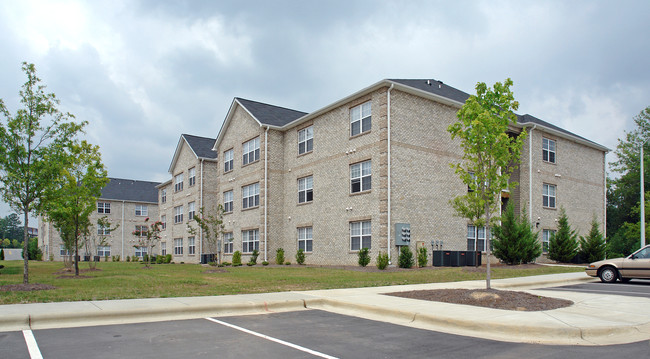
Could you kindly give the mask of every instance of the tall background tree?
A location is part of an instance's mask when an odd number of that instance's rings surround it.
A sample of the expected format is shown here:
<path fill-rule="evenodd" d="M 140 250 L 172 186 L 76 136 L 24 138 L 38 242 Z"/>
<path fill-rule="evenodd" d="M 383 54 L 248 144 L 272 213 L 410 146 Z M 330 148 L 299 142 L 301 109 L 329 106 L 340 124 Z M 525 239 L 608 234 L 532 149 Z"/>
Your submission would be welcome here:
<path fill-rule="evenodd" d="M 476 95 L 471 95 L 457 114 L 458 121 L 448 127 L 452 139 L 459 138 L 463 153 L 462 162 L 451 164 L 459 178 L 472 189 L 468 193 L 452 199 L 451 203 L 457 214 L 468 219 L 473 225 L 486 227 L 486 244 L 487 264 L 486 287 L 490 290 L 490 232 L 491 220 L 501 204 L 501 192 L 509 187 L 508 181 L 519 161 L 521 149 L 526 135 L 525 129 L 517 136 L 509 135 L 508 130 L 510 125 L 516 123 L 516 116 L 513 111 L 517 110 L 518 105 L 510 88 L 514 83 L 508 78 L 504 83 L 496 82 L 491 89 L 485 83 L 479 82 L 476 86 Z M 517 185 L 511 182 L 510 186 Z"/>
<path fill-rule="evenodd" d="M 79 253 L 80 239 L 88 237 L 90 231 L 94 227 L 90 219 L 91 214 L 95 211 L 97 198 L 101 195 L 102 188 L 108 183 L 107 172 L 102 162 L 98 147 L 90 144 L 85 141 L 75 143 L 68 147 L 65 155 L 60 157 L 67 159 L 68 163 L 61 168 L 61 173 L 58 177 L 57 186 L 49 190 L 48 195 L 50 199 L 44 206 L 47 217 L 59 233 L 67 247 L 73 249 L 74 259 L 75 275 L 79 276 Z"/>
<path fill-rule="evenodd" d="M 609 178 L 607 184 L 607 216 L 606 231 L 608 239 L 607 248 L 607 257 L 628 255 L 640 247 L 640 151 L 642 144 L 644 148 L 644 168 L 645 188 L 650 190 L 650 170 L 647 159 L 650 154 L 650 147 L 647 143 L 650 139 L 650 105 L 634 117 L 635 128 L 631 132 L 626 132 L 624 138 L 619 139 L 617 147 L 614 153 L 617 159 L 611 163 L 611 168 L 614 173 L 614 178 Z M 649 193 L 646 193 L 646 216 L 649 214 L 647 201 L 650 201 Z M 650 224 L 646 217 L 646 238 L 649 238 L 647 228 Z"/>
<path fill-rule="evenodd" d="M 193 221 L 197 224 L 198 228 L 192 227 L 191 222 L 188 225 L 188 230 L 191 234 L 196 235 L 202 234 L 206 244 L 206 250 L 208 254 L 213 254 L 216 256 L 215 261 L 219 264 L 221 263 L 219 243 L 219 238 L 221 238 L 224 232 L 223 215 L 225 211 L 222 205 L 218 203 L 215 214 L 207 214 L 204 207 L 200 208 L 198 214 L 193 217 Z"/>
<path fill-rule="evenodd" d="M 25 253 L 28 253 L 28 231 L 30 214 L 42 214 L 43 206 L 47 201 L 46 192 L 55 184 L 62 162 L 62 148 L 68 147 L 85 125 L 85 122 L 76 123 L 72 114 L 62 112 L 58 109 L 59 101 L 53 93 L 45 93 L 45 87 L 36 75 L 36 70 L 33 64 L 23 63 L 22 68 L 28 78 L 19 92 L 21 107 L 13 116 L 0 98 L 0 111 L 5 123 L 0 122 L 0 191 L 4 200 L 17 212 L 24 216 L 23 244 Z M 23 283 L 29 283 L 28 256 L 24 257 Z"/>

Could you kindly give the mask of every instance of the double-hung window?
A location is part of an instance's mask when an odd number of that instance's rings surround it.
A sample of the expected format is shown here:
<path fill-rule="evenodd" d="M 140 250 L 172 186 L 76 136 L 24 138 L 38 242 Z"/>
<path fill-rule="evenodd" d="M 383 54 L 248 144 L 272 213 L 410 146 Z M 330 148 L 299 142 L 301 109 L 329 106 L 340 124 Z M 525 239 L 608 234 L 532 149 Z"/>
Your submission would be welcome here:
<path fill-rule="evenodd" d="M 175 238 L 174 241 L 174 255 L 182 255 L 183 253 L 183 238 Z"/>
<path fill-rule="evenodd" d="M 244 143 L 243 146 L 243 160 L 242 164 L 245 165 L 259 160 L 260 156 L 260 139 L 261 138 L 257 137 L 253 139 Z"/>
<path fill-rule="evenodd" d="M 196 181 L 196 172 L 194 167 L 193 167 L 188 170 L 188 177 L 189 187 L 191 187 L 195 185 Z"/>
<path fill-rule="evenodd" d="M 224 233 L 223 237 L 224 241 L 224 254 L 232 254 L 233 252 L 233 233 L 231 232 L 227 232 L 229 233 Z"/>
<path fill-rule="evenodd" d="M 543 186 L 543 207 L 552 208 L 556 208 L 556 185 L 548 184 L 544 183 Z"/>
<path fill-rule="evenodd" d="M 189 237 L 188 240 L 188 255 L 194 255 L 196 251 L 195 241 L 195 237 Z"/>
<path fill-rule="evenodd" d="M 60 255 L 62 256 L 66 256 L 70 255 L 70 251 L 66 248 L 64 244 L 61 244 L 60 247 Z"/>
<path fill-rule="evenodd" d="M 371 100 L 365 103 L 350 109 L 350 136 L 354 136 L 371 130 Z"/>
<path fill-rule="evenodd" d="M 161 244 L 161 254 L 162 256 L 166 256 L 167 254 L 167 250 L 166 241 L 162 241 Z"/>
<path fill-rule="evenodd" d="M 351 189 L 351 193 L 356 193 L 371 190 L 371 161 L 369 160 L 367 161 L 350 165 L 350 173 Z"/>
<path fill-rule="evenodd" d="M 551 163 L 555 163 L 556 161 L 556 141 L 551 139 L 543 138 L 543 161 Z"/>
<path fill-rule="evenodd" d="M 97 249 L 97 255 L 101 257 L 107 257 L 111 255 L 110 248 L 110 246 L 98 246 Z"/>
<path fill-rule="evenodd" d="M 194 218 L 195 214 L 195 202 L 189 202 L 188 205 L 188 221 L 190 221 Z"/>
<path fill-rule="evenodd" d="M 259 250 L 259 229 L 250 230 L 242 231 L 242 243 L 243 253 L 251 253 L 255 250 Z"/>
<path fill-rule="evenodd" d="M 472 251 L 485 251 L 485 237 L 486 233 L 485 231 L 485 227 L 479 227 L 472 225 L 467 225 L 467 250 Z"/>
<path fill-rule="evenodd" d="M 166 215 L 162 215 L 161 218 L 161 224 L 160 226 L 161 230 L 165 230 L 166 228 Z"/>
<path fill-rule="evenodd" d="M 313 230 L 312 227 L 304 227 L 302 228 L 298 228 L 298 249 L 301 249 L 305 252 L 312 252 L 313 248 L 313 239 L 312 234 Z"/>
<path fill-rule="evenodd" d="M 135 227 L 135 231 L 132 233 L 138 237 L 146 237 L 148 231 L 148 227 L 145 225 L 136 225 Z"/>
<path fill-rule="evenodd" d="M 137 247 L 136 245 L 135 250 L 135 256 L 138 257 L 142 258 L 143 257 L 147 254 L 147 247 Z"/>
<path fill-rule="evenodd" d="M 233 170 L 234 160 L 234 153 L 233 149 L 231 149 L 224 152 L 224 172 L 228 172 L 232 170 Z"/>
<path fill-rule="evenodd" d="M 232 190 L 224 192 L 224 212 L 227 213 L 233 212 L 233 191 Z"/>
<path fill-rule="evenodd" d="M 247 186 L 242 187 L 242 208 L 245 209 L 254 207 L 259 206 L 259 183 L 255 183 Z"/>
<path fill-rule="evenodd" d="M 361 221 L 357 222 L 350 222 L 350 249 L 353 251 L 357 251 L 363 248 L 371 249 L 371 221 Z"/>
<path fill-rule="evenodd" d="M 175 192 L 179 192 L 183 190 L 183 184 L 184 178 L 183 173 L 182 173 L 175 176 L 174 181 L 175 182 L 174 187 Z"/>
<path fill-rule="evenodd" d="M 110 207 L 110 203 L 104 202 L 98 202 L 97 205 L 97 209 L 98 213 L 103 214 L 110 214 L 111 212 Z"/>
<path fill-rule="evenodd" d="M 313 176 L 310 176 L 298 179 L 298 203 L 305 203 L 313 201 Z"/>
<path fill-rule="evenodd" d="M 161 203 L 166 203 L 167 197 L 167 193 L 166 189 L 162 189 L 161 192 Z"/>
<path fill-rule="evenodd" d="M 148 206 L 146 205 L 136 205 L 135 208 L 135 216 L 147 216 L 148 214 Z"/>
<path fill-rule="evenodd" d="M 110 226 L 105 226 L 101 224 L 98 223 L 97 228 L 97 234 L 101 236 L 105 236 L 110 234 Z"/>
<path fill-rule="evenodd" d="M 542 233 L 542 248 L 544 253 L 548 253 L 550 240 L 555 234 L 556 232 L 557 231 L 553 230 L 544 229 Z"/>
<path fill-rule="evenodd" d="M 313 151 L 313 126 L 309 126 L 309 127 L 302 129 L 298 132 L 298 154 L 302 154 Z"/>
<path fill-rule="evenodd" d="M 175 224 L 182 223 L 183 221 L 183 207 L 182 205 L 180 206 L 174 207 L 174 222 Z"/>

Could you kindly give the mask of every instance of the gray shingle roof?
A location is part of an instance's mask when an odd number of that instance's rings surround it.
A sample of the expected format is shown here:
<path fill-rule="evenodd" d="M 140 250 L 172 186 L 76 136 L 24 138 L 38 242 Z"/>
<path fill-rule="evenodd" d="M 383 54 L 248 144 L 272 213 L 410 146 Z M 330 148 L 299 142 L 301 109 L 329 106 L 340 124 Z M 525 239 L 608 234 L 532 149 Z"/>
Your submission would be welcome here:
<path fill-rule="evenodd" d="M 109 178 L 109 182 L 102 190 L 101 199 L 140 202 L 158 203 L 158 190 L 156 186 L 161 183 L 157 182 L 141 181 L 136 180 L 113 178 Z"/>
<path fill-rule="evenodd" d="M 215 140 L 216 139 L 197 136 L 186 134 L 182 134 L 182 135 L 196 155 L 201 158 L 217 159 L 217 152 L 212 150 Z"/>
<path fill-rule="evenodd" d="M 307 113 L 290 109 L 240 98 L 235 99 L 243 106 L 259 121 L 263 124 L 273 126 L 281 127 L 307 114 Z"/>

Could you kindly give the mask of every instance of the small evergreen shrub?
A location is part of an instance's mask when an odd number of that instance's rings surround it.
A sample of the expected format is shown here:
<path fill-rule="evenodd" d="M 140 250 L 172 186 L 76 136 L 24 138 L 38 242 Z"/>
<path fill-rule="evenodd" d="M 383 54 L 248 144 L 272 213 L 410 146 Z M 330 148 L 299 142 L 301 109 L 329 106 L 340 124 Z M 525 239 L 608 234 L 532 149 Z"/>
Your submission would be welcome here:
<path fill-rule="evenodd" d="M 365 267 L 369 264 L 370 260 L 369 249 L 364 247 L 359 250 L 358 255 L 358 263 L 361 267 Z"/>
<path fill-rule="evenodd" d="M 595 262 L 601 260 L 605 258 L 605 241 L 602 234 L 599 229 L 599 225 L 597 219 L 593 217 L 590 231 L 587 238 L 580 236 L 580 253 L 583 260 L 589 263 Z"/>
<path fill-rule="evenodd" d="M 412 251 L 411 251 L 409 246 L 403 246 L 400 248 L 399 263 L 399 267 L 402 268 L 412 268 L 414 264 L 414 260 Z"/>
<path fill-rule="evenodd" d="M 147 254 L 146 253 L 143 257 L 143 261 L 146 262 L 150 261 L 149 260 L 149 255 Z"/>
<path fill-rule="evenodd" d="M 285 262 L 284 251 L 282 248 L 278 248 L 276 251 L 276 264 L 281 265 Z"/>
<path fill-rule="evenodd" d="M 0 249 L 0 260 L 4 260 L 5 259 L 4 250 L 5 249 Z"/>
<path fill-rule="evenodd" d="M 303 249 L 298 249 L 297 253 L 296 254 L 296 260 L 297 264 L 302 265 L 304 264 L 305 260 L 305 254 Z"/>
<path fill-rule="evenodd" d="M 224 266 L 231 266 L 231 263 L 226 261 L 225 261 L 221 264 Z"/>
<path fill-rule="evenodd" d="M 420 268 L 425 267 L 426 267 L 428 260 L 426 247 L 423 246 L 418 249 L 418 256 L 417 254 L 418 265 Z"/>
<path fill-rule="evenodd" d="M 570 263 L 577 253 L 578 247 L 577 235 L 576 230 L 573 230 L 569 224 L 565 209 L 561 207 L 560 217 L 558 221 L 558 229 L 549 241 L 549 247 L 548 258 L 555 261 L 565 263 Z"/>
<path fill-rule="evenodd" d="M 133 255 L 131 259 L 132 262 L 138 262 L 139 260 L 139 258 L 137 256 Z"/>
<path fill-rule="evenodd" d="M 269 262 L 267 261 L 263 261 L 262 264 L 264 266 L 268 266 L 269 264 Z"/>
<path fill-rule="evenodd" d="M 232 261 L 232 265 L 235 266 L 240 266 L 242 265 L 241 258 L 241 252 L 239 251 L 235 251 L 233 255 Z"/>
<path fill-rule="evenodd" d="M 156 257 L 156 263 L 159 264 L 163 264 L 165 260 L 164 256 L 161 255 Z"/>
<path fill-rule="evenodd" d="M 291 262 L 289 261 L 287 261 L 283 264 L 287 265 L 291 265 Z"/>
<path fill-rule="evenodd" d="M 389 261 L 388 254 L 384 252 L 380 252 L 378 255 L 377 260 L 377 268 L 381 270 L 382 270 L 386 269 L 389 263 Z"/>
<path fill-rule="evenodd" d="M 259 251 L 255 249 L 256 250 L 253 250 L 251 257 L 247 265 L 251 266 L 252 265 L 256 265 L 257 263 L 257 259 L 259 255 Z"/>
<path fill-rule="evenodd" d="M 130 262 L 131 261 L 131 257 L 127 256 L 126 258 L 126 262 Z"/>
<path fill-rule="evenodd" d="M 517 216 L 514 211 L 514 206 L 511 201 L 502 215 L 501 224 L 493 227 L 492 231 L 494 236 L 492 240 L 494 255 L 503 262 L 510 265 L 523 264 L 534 262 L 536 258 L 540 256 L 542 252 L 541 244 L 538 240 L 538 233 L 534 232 L 532 223 L 529 222 L 526 209 L 522 209 L 522 216 Z"/>
<path fill-rule="evenodd" d="M 172 255 L 171 254 L 167 254 L 165 258 L 165 263 L 167 263 L 167 264 L 171 263 L 172 259 Z"/>
<path fill-rule="evenodd" d="M 245 264 L 248 266 L 252 266 L 256 265 L 256 263 L 250 262 L 250 261 Z"/>

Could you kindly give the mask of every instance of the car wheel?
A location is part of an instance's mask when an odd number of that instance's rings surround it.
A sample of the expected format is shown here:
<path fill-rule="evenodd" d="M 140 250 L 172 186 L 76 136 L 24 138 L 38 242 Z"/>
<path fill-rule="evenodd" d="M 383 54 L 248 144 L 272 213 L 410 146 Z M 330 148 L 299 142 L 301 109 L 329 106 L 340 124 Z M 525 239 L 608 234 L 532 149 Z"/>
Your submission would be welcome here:
<path fill-rule="evenodd" d="M 603 283 L 611 283 L 615 282 L 618 276 L 617 270 L 611 267 L 606 267 L 602 269 L 601 269 L 599 273 L 599 277 Z"/>

